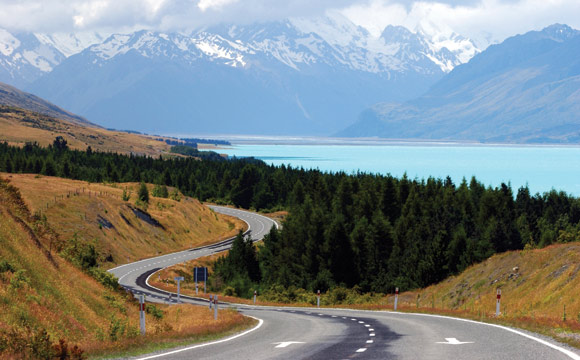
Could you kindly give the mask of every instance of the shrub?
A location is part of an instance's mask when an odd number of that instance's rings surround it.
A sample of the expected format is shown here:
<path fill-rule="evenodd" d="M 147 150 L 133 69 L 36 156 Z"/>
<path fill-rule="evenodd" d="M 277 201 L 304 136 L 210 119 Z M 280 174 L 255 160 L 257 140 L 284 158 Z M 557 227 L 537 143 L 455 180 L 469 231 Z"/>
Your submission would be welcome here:
<path fill-rule="evenodd" d="M 155 186 L 152 193 L 153 196 L 163 198 L 167 198 L 169 197 L 169 193 L 167 187 L 164 185 L 155 185 Z"/>
<path fill-rule="evenodd" d="M 88 273 L 104 286 L 112 290 L 117 290 L 119 287 L 118 280 L 113 274 L 109 273 L 102 269 L 95 267 L 93 267 L 88 270 Z"/>
<path fill-rule="evenodd" d="M 26 275 L 26 270 L 22 269 L 17 271 L 16 271 L 10 282 L 10 286 L 14 289 L 18 289 L 24 286 L 24 285 L 28 285 L 30 284 L 30 280 Z"/>
<path fill-rule="evenodd" d="M 146 307 L 146 313 L 151 314 L 154 318 L 155 320 L 159 321 L 163 318 L 164 314 L 163 310 L 152 304 L 147 304 Z"/>
<path fill-rule="evenodd" d="M 9 272 L 14 273 L 15 271 L 15 269 L 13 265 L 7 261 L 5 260 L 0 260 L 0 273 Z"/>

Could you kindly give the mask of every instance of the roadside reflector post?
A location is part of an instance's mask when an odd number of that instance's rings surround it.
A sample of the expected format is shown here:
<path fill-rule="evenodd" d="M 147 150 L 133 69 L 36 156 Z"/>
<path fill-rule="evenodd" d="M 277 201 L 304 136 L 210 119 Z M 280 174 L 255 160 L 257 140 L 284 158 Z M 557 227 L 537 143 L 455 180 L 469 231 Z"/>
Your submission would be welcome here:
<path fill-rule="evenodd" d="M 257 291 L 255 289 L 254 294 L 254 306 L 256 303 Z"/>
<path fill-rule="evenodd" d="M 216 294 L 214 297 L 214 319 L 217 320 L 218 318 L 218 297 Z"/>
<path fill-rule="evenodd" d="M 204 294 L 206 293 L 207 277 L 207 267 L 204 267 Z"/>
<path fill-rule="evenodd" d="M 397 309 L 398 303 L 398 299 L 399 289 L 400 288 L 396 287 L 395 292 L 394 309 L 395 312 Z"/>
<path fill-rule="evenodd" d="M 196 283 L 195 287 L 196 291 L 196 295 L 198 295 L 198 284 Z"/>
<path fill-rule="evenodd" d="M 213 295 L 210 295 L 209 300 L 209 307 L 210 311 L 212 309 Z"/>
<path fill-rule="evenodd" d="M 184 277 L 174 277 L 174 279 L 177 283 L 177 303 L 180 303 L 180 281 L 183 281 L 184 279 Z"/>
<path fill-rule="evenodd" d="M 320 299 L 321 293 L 320 295 L 320 290 L 318 290 L 317 293 L 317 307 L 320 308 Z"/>
<path fill-rule="evenodd" d="M 145 324 L 145 296 L 143 295 L 139 295 L 140 317 L 140 331 L 141 335 L 145 335 L 146 331 Z"/>
<path fill-rule="evenodd" d="M 501 289 L 497 289 L 497 294 L 496 311 L 496 316 L 499 316 L 500 314 L 500 307 L 501 293 Z"/>

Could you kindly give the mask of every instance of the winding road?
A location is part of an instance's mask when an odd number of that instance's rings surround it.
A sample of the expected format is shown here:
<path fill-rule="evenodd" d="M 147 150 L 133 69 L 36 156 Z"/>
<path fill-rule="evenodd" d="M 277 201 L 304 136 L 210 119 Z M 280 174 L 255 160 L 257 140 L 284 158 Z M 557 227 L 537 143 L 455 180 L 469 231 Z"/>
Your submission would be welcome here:
<path fill-rule="evenodd" d="M 341 309 L 287 308 L 235 305 L 240 312 L 260 320 L 256 327 L 236 336 L 211 343 L 206 343 L 140 357 L 137 359 L 253 359 L 492 359 L 569 359 L 580 360 L 580 353 L 576 350 L 539 335 L 501 326 L 435 315 Z M 120 266 L 109 271 L 118 276 L 120 285 L 136 293 L 146 294 L 149 302 L 167 302 L 168 293 L 151 287 L 147 283 L 147 278 L 158 269 L 228 249 L 233 240 L 229 239 L 217 244 L 166 255 Z M 240 218 L 249 224 L 249 232 L 254 240 L 260 240 L 275 224 L 272 220 L 263 216 L 245 211 L 223 207 L 211 206 L 214 211 Z M 182 296 L 181 301 L 206 306 L 208 301 Z"/>

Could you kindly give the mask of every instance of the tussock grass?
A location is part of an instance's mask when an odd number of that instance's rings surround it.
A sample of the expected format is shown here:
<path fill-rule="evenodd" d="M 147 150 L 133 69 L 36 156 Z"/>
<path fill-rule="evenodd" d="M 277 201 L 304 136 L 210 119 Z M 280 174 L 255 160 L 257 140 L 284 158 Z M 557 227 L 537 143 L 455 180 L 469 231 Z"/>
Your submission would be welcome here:
<path fill-rule="evenodd" d="M 44 358 L 66 344 L 69 356 L 75 346 L 83 350 L 75 352 L 78 356 L 115 354 L 141 347 L 146 343 L 152 343 L 158 346 L 184 341 L 198 341 L 232 332 L 251 325 L 251 321 L 234 312 L 223 311 L 216 323 L 207 309 L 190 306 L 171 307 L 160 305 L 146 315 L 148 335 L 144 338 L 139 335 L 138 303 L 132 295 L 106 288 L 89 275 L 62 258 L 57 251 L 61 233 L 70 227 L 79 226 L 74 214 L 67 217 L 66 212 L 74 213 L 69 203 L 57 208 L 63 212 L 49 213 L 46 219 L 31 212 L 27 206 L 29 201 L 38 201 L 31 192 L 29 200 L 24 200 L 18 189 L 1 179 L 0 184 L 0 358 Z M 50 180 L 39 188 L 31 187 L 28 191 L 38 191 L 39 198 L 53 196 L 55 192 L 62 192 L 74 183 L 60 183 L 54 179 Z M 110 200 L 104 196 L 82 200 L 80 196 L 65 199 L 73 201 L 79 200 L 88 207 L 93 206 L 98 209 L 106 209 L 118 200 Z M 151 237 L 146 240 L 154 244 L 156 237 Z M 40 179 L 28 178 L 33 183 Z"/>
<path fill-rule="evenodd" d="M 79 124 L 43 115 L 22 109 L 0 106 L 0 141 L 5 141 L 11 144 L 23 145 L 27 142 L 37 142 L 42 146 L 49 146 L 57 136 L 63 136 L 67 141 L 69 146 L 73 149 L 84 150 L 89 146 L 94 150 L 116 152 L 126 154 L 132 153 L 137 154 L 155 156 L 169 153 L 170 146 L 163 141 L 159 141 L 157 137 L 108 130 L 95 126 L 91 126 L 84 124 Z"/>
<path fill-rule="evenodd" d="M 27 174 L 5 174 L 12 184 L 20 189 L 26 205 L 35 213 L 46 219 L 51 228 L 56 230 L 60 239 L 65 242 L 76 237 L 79 241 L 92 243 L 100 254 L 102 266 L 107 268 L 164 253 L 172 252 L 213 243 L 235 235 L 241 229 L 245 228 L 246 224 L 238 219 L 215 213 L 197 200 L 180 195 L 179 201 L 151 196 L 149 204 L 146 208 L 135 205 L 139 183 L 101 184 Z M 154 225 L 138 217 L 135 211 L 144 211 L 161 226 Z M 131 195 L 128 201 L 123 201 L 123 191 Z M 151 195 L 154 186 L 149 184 L 148 187 Z"/>

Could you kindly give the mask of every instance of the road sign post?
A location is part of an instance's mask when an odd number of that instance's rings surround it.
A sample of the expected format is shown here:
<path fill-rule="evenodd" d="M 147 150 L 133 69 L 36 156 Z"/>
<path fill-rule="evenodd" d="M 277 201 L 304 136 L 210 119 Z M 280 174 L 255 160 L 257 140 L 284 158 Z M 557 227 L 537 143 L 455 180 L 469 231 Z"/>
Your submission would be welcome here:
<path fill-rule="evenodd" d="M 206 293 L 206 286 L 208 275 L 207 271 L 207 267 L 194 267 L 193 271 L 194 273 L 194 278 L 196 291 L 196 295 L 198 295 L 198 289 L 199 291 L 198 282 L 203 281 L 204 283 L 204 293 Z"/>
<path fill-rule="evenodd" d="M 397 309 L 398 303 L 398 299 L 399 289 L 400 288 L 396 287 L 395 292 L 394 309 L 395 312 Z"/>
<path fill-rule="evenodd" d="M 500 314 L 500 307 L 501 293 L 501 289 L 497 289 L 497 294 L 496 311 L 496 316 L 499 316 Z"/>
<path fill-rule="evenodd" d="M 183 281 L 184 279 L 184 277 L 175 277 L 174 279 L 177 283 L 177 303 L 180 303 L 180 281 Z"/>
<path fill-rule="evenodd" d="M 214 319 L 217 320 L 218 318 L 218 297 L 216 294 L 214 297 Z"/>
<path fill-rule="evenodd" d="M 145 324 L 145 296 L 143 295 L 139 295 L 140 317 L 140 331 L 141 335 L 145 335 L 146 331 Z"/>
<path fill-rule="evenodd" d="M 320 298 L 321 294 L 319 289 L 317 292 L 317 306 L 319 309 L 320 305 Z"/>
<path fill-rule="evenodd" d="M 255 289 L 254 294 L 254 306 L 256 303 L 257 291 Z"/>

